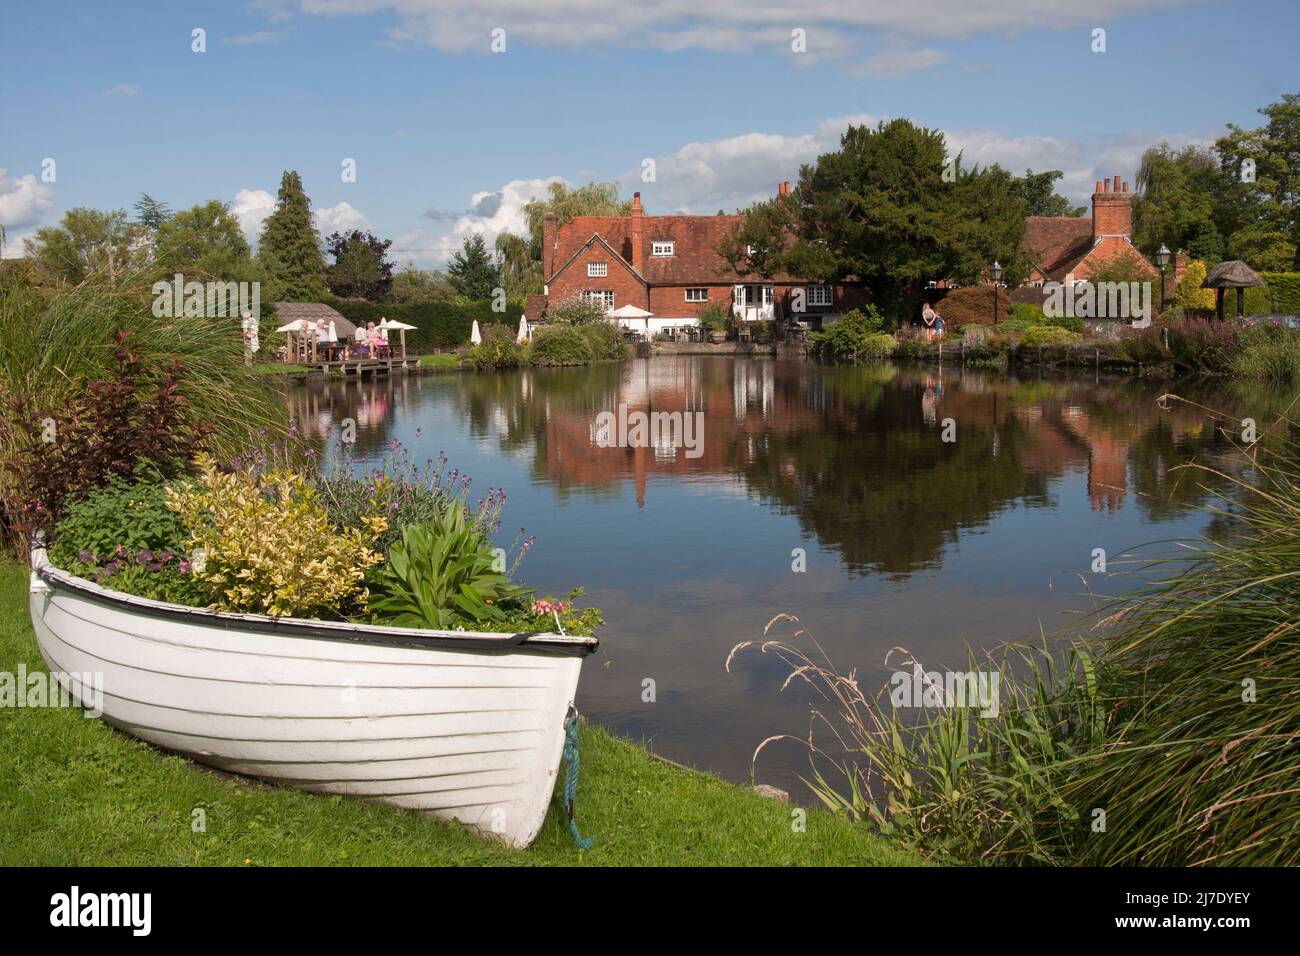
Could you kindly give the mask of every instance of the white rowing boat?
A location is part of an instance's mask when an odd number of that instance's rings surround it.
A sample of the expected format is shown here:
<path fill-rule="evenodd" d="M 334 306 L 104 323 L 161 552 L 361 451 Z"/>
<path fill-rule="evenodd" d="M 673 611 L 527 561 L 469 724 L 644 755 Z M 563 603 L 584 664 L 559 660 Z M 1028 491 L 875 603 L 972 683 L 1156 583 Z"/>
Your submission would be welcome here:
<path fill-rule="evenodd" d="M 598 646 L 595 638 L 566 635 L 447 632 L 227 613 L 159 602 L 108 590 L 52 566 L 43 547 L 33 548 L 29 608 L 41 652 L 52 673 L 102 675 L 104 719 L 135 737 L 220 769 L 311 790 L 367 798 L 452 819 L 521 847 L 531 844 L 542 825 L 557 777 L 564 742 L 566 717 L 574 701 L 582 660 Z"/>

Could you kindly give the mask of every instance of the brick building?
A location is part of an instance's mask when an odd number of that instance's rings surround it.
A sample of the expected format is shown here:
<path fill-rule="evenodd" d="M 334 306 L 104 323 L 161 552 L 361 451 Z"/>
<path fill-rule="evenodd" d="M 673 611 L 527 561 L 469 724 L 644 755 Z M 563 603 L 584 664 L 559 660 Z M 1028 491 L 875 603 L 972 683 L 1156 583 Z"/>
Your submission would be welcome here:
<path fill-rule="evenodd" d="M 650 319 L 623 320 L 627 326 L 652 333 L 662 328 L 697 323 L 699 314 L 710 305 L 721 305 L 746 322 L 804 320 L 814 327 L 868 301 L 863 285 L 857 282 L 815 283 L 782 276 L 766 280 L 740 274 L 718 252 L 723 238 L 744 221 L 743 215 L 646 215 L 638 192 L 634 194 L 630 216 L 579 216 L 561 225 L 550 215 L 543 224 L 543 256 L 544 294 L 529 296 L 524 310 L 530 325 L 544 321 L 548 304 L 581 298 L 602 302 L 610 311 L 628 305 L 653 313 Z M 789 181 L 779 184 L 779 193 L 788 193 L 791 187 Z"/>
<path fill-rule="evenodd" d="M 1087 280 L 1101 267 L 1121 257 L 1131 256 L 1142 264 L 1154 283 L 1159 280 L 1159 270 L 1132 245 L 1132 196 L 1126 183 L 1117 175 L 1112 179 L 1098 181 L 1092 196 L 1092 216 L 1027 217 L 1024 244 L 1033 267 L 1025 286 L 1041 286 L 1047 282 L 1066 283 Z M 1167 278 L 1167 289 L 1175 287 L 1186 268 L 1187 256 L 1180 250 L 1172 259 L 1172 269 Z"/>

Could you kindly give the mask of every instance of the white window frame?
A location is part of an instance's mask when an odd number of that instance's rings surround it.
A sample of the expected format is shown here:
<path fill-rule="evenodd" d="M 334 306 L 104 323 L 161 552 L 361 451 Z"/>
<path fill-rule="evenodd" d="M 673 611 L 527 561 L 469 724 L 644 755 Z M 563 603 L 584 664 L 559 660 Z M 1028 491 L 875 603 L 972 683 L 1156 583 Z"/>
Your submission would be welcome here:
<path fill-rule="evenodd" d="M 585 290 L 581 292 L 581 297 L 584 301 L 591 302 L 596 302 L 604 305 L 608 312 L 614 308 L 614 292 L 611 290 Z"/>
<path fill-rule="evenodd" d="M 689 287 L 684 290 L 685 301 L 693 303 L 703 303 L 708 301 L 708 293 L 709 291 L 707 287 Z M 693 297 L 692 293 L 700 293 Z"/>
<path fill-rule="evenodd" d="M 673 257 L 675 254 L 675 241 L 653 241 L 651 253 L 652 257 Z"/>
<path fill-rule="evenodd" d="M 603 278 L 608 276 L 608 262 L 589 262 L 587 265 L 587 276 L 590 278 Z"/>
<path fill-rule="evenodd" d="M 834 294 L 833 293 L 833 286 L 826 284 L 821 285 L 809 285 L 806 289 L 807 297 L 809 306 L 818 307 L 829 307 L 833 305 Z"/>

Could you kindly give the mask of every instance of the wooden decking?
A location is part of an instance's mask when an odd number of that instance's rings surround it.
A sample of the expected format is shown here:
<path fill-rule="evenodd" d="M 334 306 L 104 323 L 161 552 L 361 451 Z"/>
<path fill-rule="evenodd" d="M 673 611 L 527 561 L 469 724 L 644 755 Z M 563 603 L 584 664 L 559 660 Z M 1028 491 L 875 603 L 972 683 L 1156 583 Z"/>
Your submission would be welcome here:
<path fill-rule="evenodd" d="M 360 378 L 370 373 L 371 377 L 396 373 L 400 374 L 419 367 L 419 359 L 417 355 L 404 358 L 398 357 L 384 359 L 362 358 L 328 361 L 312 361 L 306 363 L 313 369 L 328 374 L 335 371 L 340 371 L 345 378 L 354 375 Z"/>

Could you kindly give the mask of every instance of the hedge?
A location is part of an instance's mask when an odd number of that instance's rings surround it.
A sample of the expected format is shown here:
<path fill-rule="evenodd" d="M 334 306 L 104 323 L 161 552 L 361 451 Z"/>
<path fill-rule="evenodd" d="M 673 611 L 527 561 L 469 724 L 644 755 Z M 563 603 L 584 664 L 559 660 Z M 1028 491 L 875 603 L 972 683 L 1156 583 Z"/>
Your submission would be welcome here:
<path fill-rule="evenodd" d="M 519 303 L 508 303 L 505 312 L 493 312 L 490 299 L 466 303 L 428 303 L 396 304 L 374 303 L 357 300 L 336 300 L 328 303 L 350 321 L 359 326 L 371 321 L 378 325 L 383 317 L 415 326 L 414 330 L 407 333 L 407 347 L 414 350 L 450 349 L 468 344 L 473 321 L 477 319 L 481 327 L 494 323 L 517 327 L 523 309 Z"/>
<path fill-rule="evenodd" d="M 993 325 L 994 297 L 994 287 L 990 285 L 974 285 L 946 291 L 939 290 L 943 297 L 933 306 L 943 317 L 946 329 L 955 326 L 965 327 L 972 324 Z M 1009 318 L 1013 304 L 1009 294 L 1010 290 L 998 289 L 997 301 L 999 324 Z M 928 290 L 930 295 L 937 294 L 935 290 Z"/>
<path fill-rule="evenodd" d="M 1267 289 L 1270 307 L 1267 311 L 1289 314 L 1300 314 L 1300 272 L 1264 272 L 1260 274 L 1267 284 Z"/>

